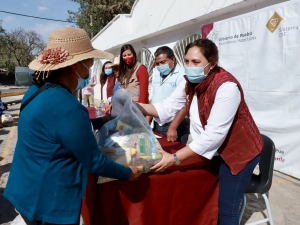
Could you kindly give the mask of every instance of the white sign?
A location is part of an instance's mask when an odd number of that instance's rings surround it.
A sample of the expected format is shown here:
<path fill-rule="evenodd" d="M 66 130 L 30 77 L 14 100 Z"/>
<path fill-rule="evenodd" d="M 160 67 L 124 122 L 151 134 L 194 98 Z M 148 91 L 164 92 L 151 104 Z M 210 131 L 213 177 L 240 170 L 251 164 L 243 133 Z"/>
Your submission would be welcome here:
<path fill-rule="evenodd" d="M 276 148 L 275 169 L 284 173 L 300 178 L 300 67 L 300 1 L 289 1 L 291 2 L 282 3 L 237 17 L 214 23 L 213 28 L 208 35 L 208 38 L 213 40 L 217 44 L 220 54 L 220 65 L 230 72 L 238 79 L 242 86 L 245 94 L 246 101 L 261 133 L 267 135 L 274 141 Z"/>

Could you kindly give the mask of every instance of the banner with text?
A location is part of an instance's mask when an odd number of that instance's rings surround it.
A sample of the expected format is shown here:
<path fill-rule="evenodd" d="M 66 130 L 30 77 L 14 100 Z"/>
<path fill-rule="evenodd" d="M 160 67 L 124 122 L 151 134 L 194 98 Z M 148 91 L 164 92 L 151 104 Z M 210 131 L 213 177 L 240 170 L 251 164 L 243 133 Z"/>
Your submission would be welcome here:
<path fill-rule="evenodd" d="M 298 161 L 300 158 L 300 65 L 299 61 L 300 51 L 300 1 L 291 1 L 272 6 L 236 17 L 203 26 L 205 30 L 204 34 L 216 43 L 219 49 L 219 65 L 230 72 L 238 79 L 242 86 L 245 94 L 246 101 L 255 120 L 261 132 L 269 137 L 274 141 L 276 148 L 275 165 L 275 169 L 284 173 L 300 178 L 300 164 Z M 211 27 L 210 33 L 206 31 L 208 27 Z"/>

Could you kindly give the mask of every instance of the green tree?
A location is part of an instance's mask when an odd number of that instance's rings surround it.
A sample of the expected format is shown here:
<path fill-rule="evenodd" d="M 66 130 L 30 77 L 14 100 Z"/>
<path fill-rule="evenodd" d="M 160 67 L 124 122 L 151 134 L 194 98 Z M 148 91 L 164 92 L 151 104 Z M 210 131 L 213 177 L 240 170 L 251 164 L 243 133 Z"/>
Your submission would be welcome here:
<path fill-rule="evenodd" d="M 9 32 L 3 30 L 2 26 L 0 26 L 0 68 L 7 69 L 10 73 L 14 73 L 15 69 L 15 66 L 22 66 L 27 67 L 32 60 L 47 46 L 40 35 L 34 31 L 30 30 L 25 30 L 21 28 L 16 29 Z"/>
<path fill-rule="evenodd" d="M 0 21 L 0 68 L 5 70 L 9 70 L 12 69 L 13 65 L 11 63 L 11 56 L 8 47 L 8 43 L 6 31 L 3 29 L 2 25 L 2 21 Z"/>
<path fill-rule="evenodd" d="M 85 30 L 89 33 L 91 38 L 95 35 L 104 27 L 116 16 L 119 14 L 129 14 L 133 5 L 135 0 L 70 0 L 77 3 L 81 6 L 79 7 L 78 12 L 68 11 L 69 15 L 68 21 L 77 23 L 77 26 Z"/>

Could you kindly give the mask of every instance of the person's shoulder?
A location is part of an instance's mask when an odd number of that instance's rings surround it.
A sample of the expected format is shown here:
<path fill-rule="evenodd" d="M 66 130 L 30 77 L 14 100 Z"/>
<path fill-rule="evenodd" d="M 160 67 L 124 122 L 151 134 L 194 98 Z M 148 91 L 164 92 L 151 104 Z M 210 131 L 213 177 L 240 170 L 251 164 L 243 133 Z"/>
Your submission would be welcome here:
<path fill-rule="evenodd" d="M 218 78 L 216 77 L 220 77 L 223 79 L 221 80 L 226 80 L 234 82 L 238 82 L 236 78 L 228 71 L 221 67 L 219 67 L 217 71 L 216 70 L 216 74 L 215 77 Z"/>
<path fill-rule="evenodd" d="M 62 103 L 66 109 L 67 107 L 74 108 L 78 107 L 78 105 L 81 105 L 74 95 L 73 95 L 67 90 L 63 87 L 59 86 L 54 88 L 49 88 L 49 98 L 51 98 L 51 101 L 54 101 Z"/>
<path fill-rule="evenodd" d="M 139 62 L 138 62 L 137 66 L 139 71 L 141 69 L 146 69 L 147 71 L 147 67 L 143 64 Z"/>
<path fill-rule="evenodd" d="M 139 72 L 144 73 L 148 73 L 147 67 L 145 65 L 141 64 L 140 64 L 137 69 L 137 73 L 141 73 Z"/>
<path fill-rule="evenodd" d="M 152 71 L 152 80 L 155 79 L 159 78 L 160 77 L 160 73 L 155 66 Z"/>
<path fill-rule="evenodd" d="M 182 78 L 185 74 L 185 70 L 183 66 L 181 66 L 178 62 L 175 68 L 175 72 L 176 72 L 178 76 L 182 76 Z"/>

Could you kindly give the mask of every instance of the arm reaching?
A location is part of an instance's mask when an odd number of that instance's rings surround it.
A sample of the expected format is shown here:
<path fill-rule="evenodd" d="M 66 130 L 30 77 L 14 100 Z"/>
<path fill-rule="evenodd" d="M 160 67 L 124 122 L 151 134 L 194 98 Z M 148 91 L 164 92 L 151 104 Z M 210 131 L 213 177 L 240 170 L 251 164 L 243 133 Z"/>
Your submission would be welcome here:
<path fill-rule="evenodd" d="M 177 113 L 170 125 L 167 134 L 167 140 L 173 142 L 175 142 L 176 141 L 178 137 L 177 133 L 177 129 L 178 127 L 185 118 L 186 116 L 186 107 L 184 107 Z"/>
<path fill-rule="evenodd" d="M 135 166 L 129 166 L 129 167 L 131 170 L 132 171 L 130 176 L 128 180 L 128 181 L 132 181 L 137 180 L 138 177 L 142 174 L 142 170 L 138 168 Z"/>
<path fill-rule="evenodd" d="M 138 103 L 136 103 L 137 106 L 143 114 L 144 115 L 158 118 L 159 117 L 156 109 L 154 106 L 155 105 L 150 104 Z"/>

